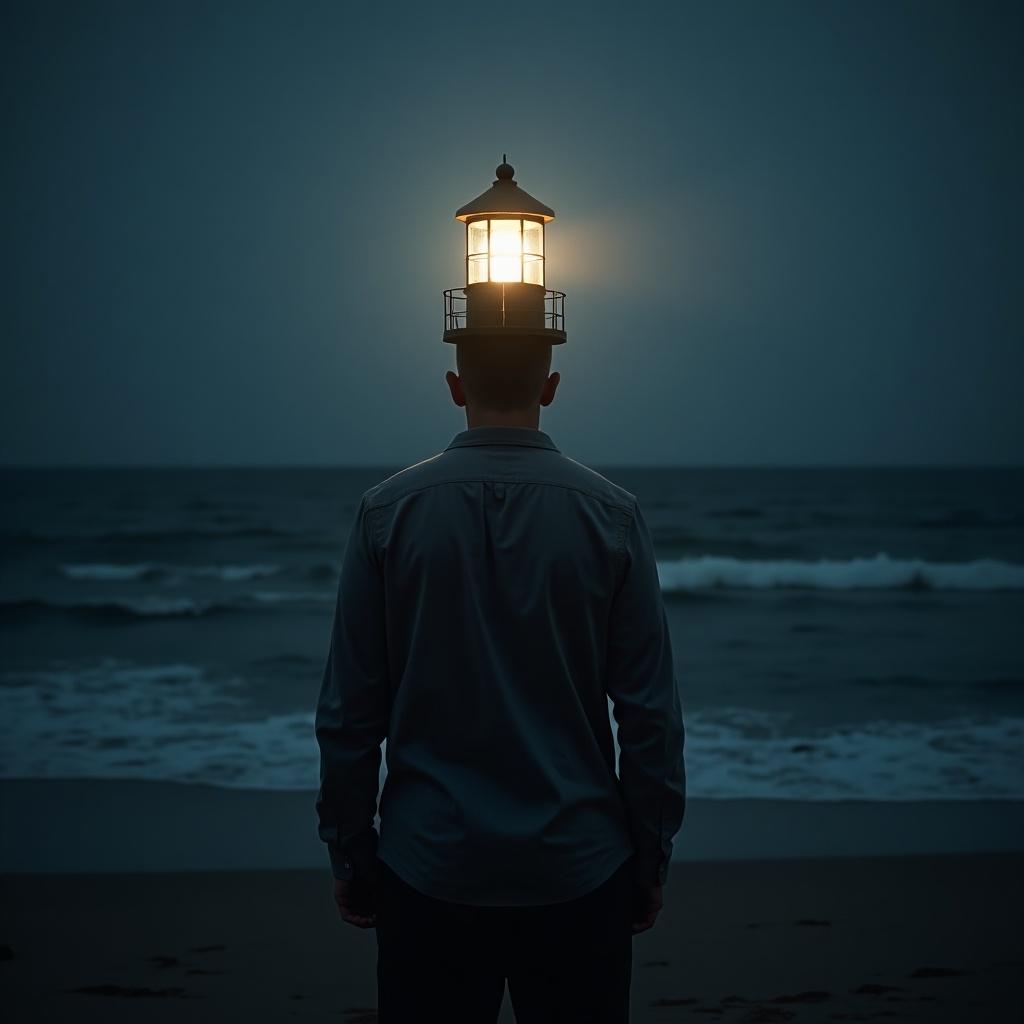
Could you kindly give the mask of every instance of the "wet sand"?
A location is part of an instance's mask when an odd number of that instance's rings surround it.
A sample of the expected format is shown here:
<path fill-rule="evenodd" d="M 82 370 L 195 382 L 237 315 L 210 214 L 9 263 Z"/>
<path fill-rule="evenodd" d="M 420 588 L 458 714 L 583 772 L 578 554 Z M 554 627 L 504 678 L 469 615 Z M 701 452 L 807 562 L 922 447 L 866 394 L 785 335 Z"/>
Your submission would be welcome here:
<path fill-rule="evenodd" d="M 1024 854 L 995 853 L 768 860 L 694 861 L 674 863 L 658 925 L 634 939 L 632 1021 L 894 1021 L 1016 1021 L 1022 1019 Z M 75 874 L 7 874 L 0 879 L 0 984 L 6 1021 L 134 1022 L 315 1019 L 360 1022 L 376 1020 L 375 936 L 342 923 L 331 900 L 331 876 L 325 869 Z M 443 1008 L 424 1008 L 424 1020 L 452 1019 Z M 506 995 L 501 1021 L 515 1020 Z"/>

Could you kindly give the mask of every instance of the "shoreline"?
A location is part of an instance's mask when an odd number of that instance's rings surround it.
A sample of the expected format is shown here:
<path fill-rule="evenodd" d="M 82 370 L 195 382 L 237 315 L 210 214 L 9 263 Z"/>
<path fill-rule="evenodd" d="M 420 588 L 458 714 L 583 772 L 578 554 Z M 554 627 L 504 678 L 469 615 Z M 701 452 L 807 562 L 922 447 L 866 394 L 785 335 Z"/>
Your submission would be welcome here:
<path fill-rule="evenodd" d="M 83 779 L 0 779 L 0 874 L 326 869 L 326 851 L 316 832 L 315 791 L 258 791 L 171 782 Z M 673 871 L 680 862 L 900 856 L 1024 851 L 1024 801 L 799 801 L 756 799 L 710 800 L 691 798 L 673 848 Z"/>

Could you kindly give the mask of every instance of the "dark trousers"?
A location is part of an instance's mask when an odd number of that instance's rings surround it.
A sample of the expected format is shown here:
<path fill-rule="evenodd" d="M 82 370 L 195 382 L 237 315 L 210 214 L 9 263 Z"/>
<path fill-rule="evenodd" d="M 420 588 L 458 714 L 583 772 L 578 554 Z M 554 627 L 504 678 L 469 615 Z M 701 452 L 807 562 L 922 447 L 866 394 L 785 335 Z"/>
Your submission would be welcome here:
<path fill-rule="evenodd" d="M 412 888 L 381 861 L 377 860 L 378 1021 L 382 1024 L 412 1024 L 441 1019 L 452 1024 L 489 1024 L 497 1020 L 507 981 L 517 1024 L 625 1024 L 629 1019 L 629 994 L 632 966 L 632 888 L 629 859 L 600 887 L 569 902 L 529 907 L 481 907 L 433 899 Z"/>

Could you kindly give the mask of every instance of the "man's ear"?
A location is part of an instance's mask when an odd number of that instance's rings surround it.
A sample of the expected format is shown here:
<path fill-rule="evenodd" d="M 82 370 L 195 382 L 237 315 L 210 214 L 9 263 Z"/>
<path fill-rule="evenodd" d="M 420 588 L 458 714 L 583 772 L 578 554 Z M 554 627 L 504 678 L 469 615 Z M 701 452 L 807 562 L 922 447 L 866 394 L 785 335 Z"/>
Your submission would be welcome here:
<path fill-rule="evenodd" d="M 449 370 L 446 374 L 445 378 L 450 390 L 452 399 L 455 405 L 461 408 L 466 406 L 466 399 L 463 390 L 460 377 L 454 372 Z"/>
<path fill-rule="evenodd" d="M 545 381 L 540 397 L 540 405 L 544 407 L 549 406 L 554 399 L 557 387 L 560 381 L 560 375 L 557 371 L 550 374 Z"/>

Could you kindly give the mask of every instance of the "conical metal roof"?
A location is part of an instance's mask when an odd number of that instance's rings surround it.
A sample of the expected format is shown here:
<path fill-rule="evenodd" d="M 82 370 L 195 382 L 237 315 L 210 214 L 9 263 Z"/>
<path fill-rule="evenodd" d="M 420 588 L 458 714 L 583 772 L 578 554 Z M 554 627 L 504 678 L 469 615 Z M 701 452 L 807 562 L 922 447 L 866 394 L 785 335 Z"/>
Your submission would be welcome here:
<path fill-rule="evenodd" d="M 554 219 L 555 215 L 553 210 L 521 189 L 513 180 L 514 168 L 505 161 L 496 168 L 496 179 L 488 190 L 457 210 L 455 214 L 456 219 L 465 222 L 473 218 L 490 215 L 517 215 L 541 218 L 546 223 Z"/>

